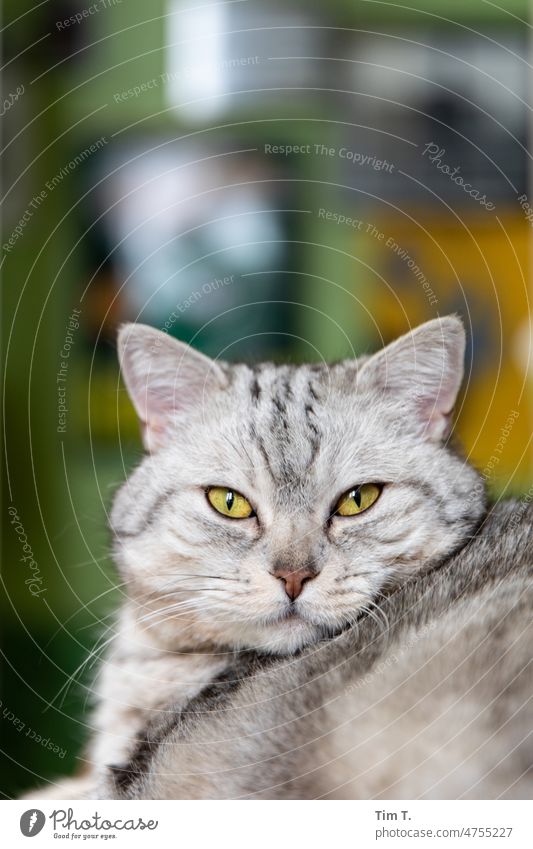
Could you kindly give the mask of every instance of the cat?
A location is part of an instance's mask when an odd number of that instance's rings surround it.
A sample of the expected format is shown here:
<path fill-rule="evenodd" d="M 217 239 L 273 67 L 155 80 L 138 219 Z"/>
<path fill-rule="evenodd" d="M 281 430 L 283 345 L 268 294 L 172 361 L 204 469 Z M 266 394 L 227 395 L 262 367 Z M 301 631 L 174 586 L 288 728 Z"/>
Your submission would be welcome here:
<path fill-rule="evenodd" d="M 508 501 L 492 507 L 475 535 L 459 552 L 433 569 L 407 580 L 381 601 L 379 618 L 363 613 L 355 625 L 329 640 L 305 649 L 289 659 L 258 657 L 244 666 L 238 661 L 185 707 L 178 705 L 143 729 L 129 763 L 109 770 L 100 796 L 111 799 L 290 799 L 531 798 L 533 791 L 533 666 L 532 662 L 533 546 L 533 503 Z"/>
<path fill-rule="evenodd" d="M 450 316 L 425 323 L 375 354 L 334 364 L 252 366 L 214 361 L 164 333 L 139 324 L 126 325 L 119 331 L 118 346 L 123 378 L 141 423 L 146 456 L 116 494 L 111 516 L 115 560 L 128 594 L 97 683 L 97 707 L 91 722 L 93 735 L 85 756 L 86 774 L 45 791 L 57 798 L 92 797 L 110 765 L 125 764 L 146 721 L 171 705 L 184 705 L 237 661 L 245 667 L 249 651 L 269 656 L 290 655 L 333 635 L 354 622 L 362 610 L 378 617 L 380 595 L 452 554 L 469 540 L 487 509 L 481 477 L 450 445 L 452 415 L 463 374 L 465 335 L 460 319 Z"/>

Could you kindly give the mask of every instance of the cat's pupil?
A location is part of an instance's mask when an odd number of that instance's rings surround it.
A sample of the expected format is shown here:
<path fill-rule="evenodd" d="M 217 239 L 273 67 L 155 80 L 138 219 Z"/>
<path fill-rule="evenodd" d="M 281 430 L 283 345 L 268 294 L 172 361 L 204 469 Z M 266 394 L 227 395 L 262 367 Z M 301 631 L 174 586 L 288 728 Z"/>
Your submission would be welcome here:
<path fill-rule="evenodd" d="M 351 493 L 351 495 L 357 507 L 360 508 L 361 504 L 361 490 L 358 488 Z"/>
<path fill-rule="evenodd" d="M 232 508 L 235 500 L 234 494 L 231 490 L 226 493 L 226 506 L 229 512 Z"/>

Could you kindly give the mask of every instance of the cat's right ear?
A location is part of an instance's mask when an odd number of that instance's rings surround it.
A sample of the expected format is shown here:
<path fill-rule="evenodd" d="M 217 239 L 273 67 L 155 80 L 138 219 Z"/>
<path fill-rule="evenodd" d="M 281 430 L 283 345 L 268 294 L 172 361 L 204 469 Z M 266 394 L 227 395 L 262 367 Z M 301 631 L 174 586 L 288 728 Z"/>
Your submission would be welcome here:
<path fill-rule="evenodd" d="M 430 441 L 441 442 L 448 437 L 451 427 L 453 410 L 462 380 L 466 337 L 462 321 L 456 316 L 450 315 L 426 322 L 393 342 L 371 357 L 362 365 L 358 379 L 362 385 L 367 385 L 387 396 L 391 404 L 397 403 L 403 427 Z"/>
<path fill-rule="evenodd" d="M 185 344 L 164 333 L 146 325 L 130 323 L 121 326 L 118 336 L 118 354 L 123 378 L 130 397 L 141 422 L 143 443 L 146 449 L 151 452 L 165 445 L 169 440 L 181 415 L 194 408 L 200 408 L 206 394 L 226 384 L 224 373 L 217 363 Z"/>

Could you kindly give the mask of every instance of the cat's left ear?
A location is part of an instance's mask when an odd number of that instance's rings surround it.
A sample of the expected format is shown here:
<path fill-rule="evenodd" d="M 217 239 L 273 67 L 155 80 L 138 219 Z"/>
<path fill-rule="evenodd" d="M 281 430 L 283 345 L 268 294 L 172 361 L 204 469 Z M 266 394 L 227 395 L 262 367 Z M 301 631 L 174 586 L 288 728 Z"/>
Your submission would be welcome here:
<path fill-rule="evenodd" d="M 385 394 L 398 409 L 398 415 L 403 415 L 405 428 L 430 441 L 439 442 L 447 438 L 451 429 L 453 410 L 463 377 L 465 345 L 466 341 L 463 324 L 458 317 L 450 315 L 421 325 L 384 348 L 364 363 L 358 376 L 358 385 L 362 387 L 372 387 Z"/>
<path fill-rule="evenodd" d="M 176 429 L 188 412 L 200 409 L 207 395 L 225 386 L 227 382 L 221 367 L 217 363 L 185 344 L 154 328 L 140 324 L 125 324 L 120 329 L 118 336 L 118 351 L 123 379 L 141 423 L 143 442 L 147 450 L 153 451 L 167 444 L 176 435 Z"/>

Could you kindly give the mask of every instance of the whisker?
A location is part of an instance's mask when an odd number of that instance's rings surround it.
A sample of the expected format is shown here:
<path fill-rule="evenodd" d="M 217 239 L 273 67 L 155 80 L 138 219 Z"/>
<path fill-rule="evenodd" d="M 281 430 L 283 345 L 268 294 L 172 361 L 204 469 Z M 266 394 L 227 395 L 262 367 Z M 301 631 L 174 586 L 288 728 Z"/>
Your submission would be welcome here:
<path fill-rule="evenodd" d="M 194 611 L 200 612 L 204 612 L 208 610 L 217 610 L 216 606 L 208 604 L 203 606 L 194 608 L 190 610 L 173 613 L 160 620 L 153 621 L 144 628 L 144 630 L 148 630 L 154 627 L 165 623 L 172 620 L 174 621 L 183 617 Z M 195 622 L 190 624 L 196 625 L 198 623 Z"/>
<path fill-rule="evenodd" d="M 76 633 L 93 628 L 95 628 L 97 624 L 103 624 L 112 617 L 116 617 L 118 612 L 117 609 L 113 609 L 112 611 L 99 619 L 95 622 L 92 622 L 86 625 L 82 626 L 77 629 Z M 110 626 L 109 626 L 102 632 L 101 636 L 106 633 Z"/>
<path fill-rule="evenodd" d="M 78 674 L 81 673 L 85 666 L 94 658 L 96 663 L 97 656 L 100 655 L 104 648 L 118 636 L 120 632 L 116 632 L 111 638 L 99 646 L 97 645 L 74 671 L 43 710 L 45 712 L 54 705 L 54 703 L 59 696 L 63 693 L 63 695 L 59 707 L 62 707 L 71 685 L 73 684 Z"/>
<path fill-rule="evenodd" d="M 124 581 L 111 587 L 94 597 L 78 608 L 65 620 L 49 639 L 45 645 L 46 649 L 61 630 L 66 631 L 65 625 L 75 617 L 79 613 L 83 610 L 88 608 L 92 603 L 100 599 L 111 592 L 125 585 L 128 581 Z M 103 621 L 92 613 L 92 614 L 97 622 Z M 86 627 L 94 626 L 95 622 L 91 622 L 89 626 L 83 626 Z"/>
<path fill-rule="evenodd" d="M 139 618 L 138 622 L 141 624 L 155 617 L 163 615 L 170 612 L 180 610 L 184 608 L 194 609 L 198 609 L 199 604 L 202 600 L 204 604 L 210 604 L 211 602 L 207 600 L 203 600 L 200 598 L 193 598 L 178 602 L 150 612 Z"/>
<path fill-rule="evenodd" d="M 188 574 L 178 573 L 160 584 L 160 589 L 164 589 L 170 585 L 175 584 L 184 579 L 201 579 L 203 578 L 211 580 L 221 580 L 227 582 L 234 582 L 241 583 L 240 579 L 236 578 L 218 575 L 212 575 L 201 573 Z M 160 590 L 159 589 L 149 594 L 151 596 L 158 595 Z"/>

